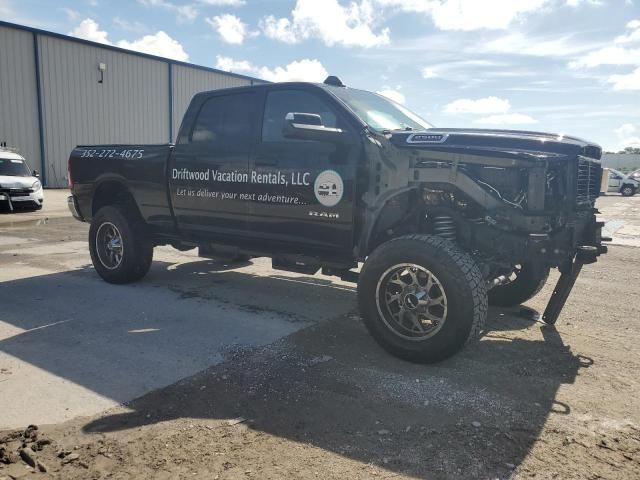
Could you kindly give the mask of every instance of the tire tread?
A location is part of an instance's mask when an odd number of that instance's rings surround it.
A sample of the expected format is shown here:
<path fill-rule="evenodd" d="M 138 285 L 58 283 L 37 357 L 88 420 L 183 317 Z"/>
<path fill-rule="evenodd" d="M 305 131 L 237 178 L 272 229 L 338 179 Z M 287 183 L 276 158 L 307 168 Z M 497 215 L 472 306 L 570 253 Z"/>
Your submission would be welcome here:
<path fill-rule="evenodd" d="M 476 263 L 470 255 L 463 251 L 451 241 L 437 236 L 426 234 L 409 234 L 392 239 L 379 246 L 369 257 L 362 268 L 361 276 L 366 275 L 369 268 L 373 268 L 370 259 L 374 263 L 385 257 L 385 253 L 397 248 L 403 242 L 410 241 L 427 245 L 433 249 L 442 252 L 449 260 L 453 262 L 462 274 L 455 277 L 458 283 L 457 288 L 461 290 L 468 288 L 472 293 L 471 297 L 473 316 L 470 329 L 463 345 L 466 345 L 479 338 L 485 326 L 488 308 L 486 283 Z M 431 359 L 427 359 L 408 355 L 400 354 L 404 358 L 415 361 L 434 361 Z M 359 301 L 364 302 L 372 299 L 363 299 L 359 294 Z"/>

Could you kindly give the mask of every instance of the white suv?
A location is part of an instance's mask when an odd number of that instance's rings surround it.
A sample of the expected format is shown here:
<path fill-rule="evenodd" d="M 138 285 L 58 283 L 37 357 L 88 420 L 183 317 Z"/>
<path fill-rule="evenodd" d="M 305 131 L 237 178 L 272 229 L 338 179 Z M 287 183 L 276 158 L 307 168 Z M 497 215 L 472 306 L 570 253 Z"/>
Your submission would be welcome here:
<path fill-rule="evenodd" d="M 25 159 L 21 156 L 11 151 L 0 149 L 0 208 L 7 208 L 11 211 L 22 209 L 38 210 L 42 208 L 44 199 L 43 191 L 41 183 L 37 177 L 37 172 L 30 169 Z"/>

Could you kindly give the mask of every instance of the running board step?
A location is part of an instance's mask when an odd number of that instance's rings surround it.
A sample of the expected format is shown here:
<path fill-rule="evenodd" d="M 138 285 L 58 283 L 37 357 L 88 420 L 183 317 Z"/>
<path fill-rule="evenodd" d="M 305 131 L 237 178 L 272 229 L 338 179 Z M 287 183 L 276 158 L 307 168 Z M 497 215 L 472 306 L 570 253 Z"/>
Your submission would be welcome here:
<path fill-rule="evenodd" d="M 320 263 L 310 263 L 286 257 L 274 257 L 272 260 L 272 268 L 276 270 L 281 270 L 310 275 L 314 275 L 320 268 Z"/>

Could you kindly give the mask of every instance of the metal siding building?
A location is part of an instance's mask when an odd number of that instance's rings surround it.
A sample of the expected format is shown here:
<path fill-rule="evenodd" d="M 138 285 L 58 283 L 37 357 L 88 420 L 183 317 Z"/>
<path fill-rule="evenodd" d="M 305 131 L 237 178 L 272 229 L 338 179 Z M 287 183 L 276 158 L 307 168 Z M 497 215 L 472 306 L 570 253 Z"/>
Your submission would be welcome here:
<path fill-rule="evenodd" d="M 34 37 L 32 33 L 18 30 L 4 28 L 0 26 L 0 142 L 6 141 L 9 146 L 14 146 L 20 148 L 20 153 L 28 159 L 33 168 L 40 170 L 41 164 L 38 119 L 38 109 L 35 66 L 34 57 Z"/>
<path fill-rule="evenodd" d="M 609 167 L 616 169 L 624 168 L 631 169 L 636 169 L 640 168 L 640 154 L 609 154 L 605 153 L 602 157 L 602 163 L 604 166 Z"/>
<path fill-rule="evenodd" d="M 261 80 L 122 49 L 0 21 L 0 142 L 6 142 L 9 147 L 16 147 L 35 169 L 41 170 L 43 183 L 48 187 L 65 187 L 68 156 L 73 147 L 80 144 L 121 143 L 166 143 L 174 140 L 183 115 L 193 95 L 200 91 L 263 83 Z M 104 72 L 99 71 L 99 64 L 107 66 Z"/>

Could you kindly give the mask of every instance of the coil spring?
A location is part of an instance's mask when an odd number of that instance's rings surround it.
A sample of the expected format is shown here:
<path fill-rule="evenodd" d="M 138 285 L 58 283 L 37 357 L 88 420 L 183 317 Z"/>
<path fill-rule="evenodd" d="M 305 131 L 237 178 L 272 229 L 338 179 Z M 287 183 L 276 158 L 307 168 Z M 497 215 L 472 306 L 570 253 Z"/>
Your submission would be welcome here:
<path fill-rule="evenodd" d="M 433 227 L 435 235 L 445 238 L 453 242 L 457 241 L 456 240 L 456 227 L 454 219 L 451 217 L 442 215 L 434 217 L 433 223 Z"/>

